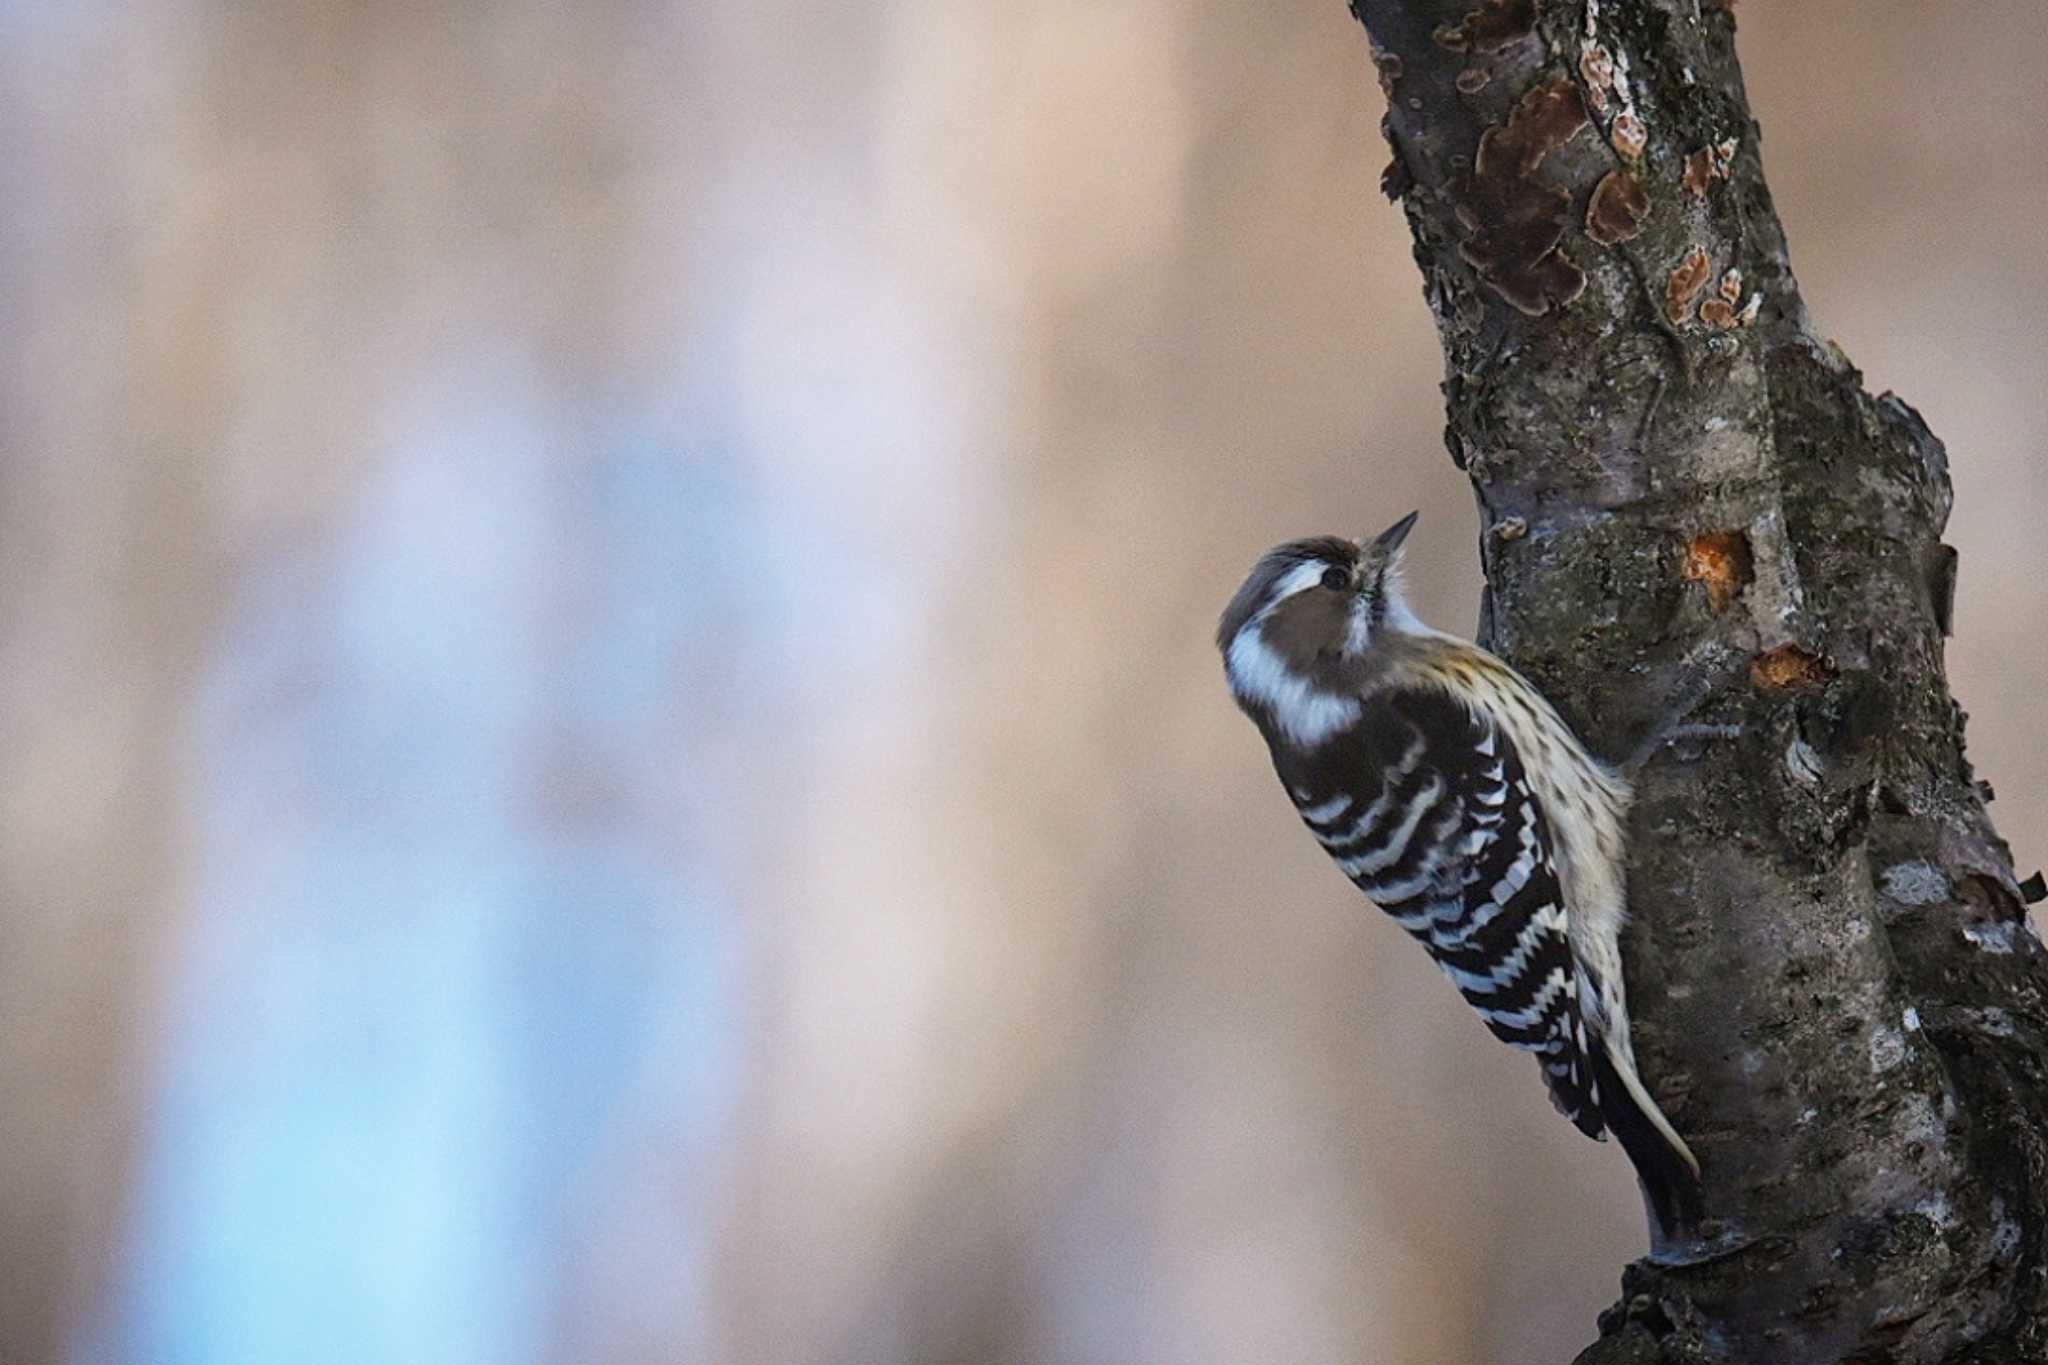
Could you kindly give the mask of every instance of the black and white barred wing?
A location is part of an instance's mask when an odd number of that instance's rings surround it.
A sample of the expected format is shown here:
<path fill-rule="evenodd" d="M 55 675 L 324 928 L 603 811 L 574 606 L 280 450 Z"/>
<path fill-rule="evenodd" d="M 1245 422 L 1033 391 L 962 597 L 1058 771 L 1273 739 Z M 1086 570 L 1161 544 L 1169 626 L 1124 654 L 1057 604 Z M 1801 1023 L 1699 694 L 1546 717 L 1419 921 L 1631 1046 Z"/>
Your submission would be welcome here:
<path fill-rule="evenodd" d="M 1545 819 L 1513 745 L 1497 726 L 1446 693 L 1417 688 L 1375 695 L 1357 726 L 1281 774 L 1311 830 L 1349 878 L 1426 948 L 1494 1034 L 1504 1042 L 1536 1053 L 1557 1108 L 1589 1135 L 1599 1136 L 1604 1127 L 1587 1035 L 1580 1015 L 1578 968 L 1570 949 L 1566 917 Z"/>

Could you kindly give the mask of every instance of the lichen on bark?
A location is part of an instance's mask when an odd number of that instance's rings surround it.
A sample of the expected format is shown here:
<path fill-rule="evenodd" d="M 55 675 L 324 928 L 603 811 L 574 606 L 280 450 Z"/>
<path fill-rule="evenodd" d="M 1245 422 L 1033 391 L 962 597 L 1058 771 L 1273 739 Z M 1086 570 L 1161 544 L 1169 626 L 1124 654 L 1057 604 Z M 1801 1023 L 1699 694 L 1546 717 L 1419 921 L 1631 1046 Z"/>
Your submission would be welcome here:
<path fill-rule="evenodd" d="M 1700 1239 L 1632 1267 L 1584 1362 L 1953 1362 L 2047 1360 L 2048 960 L 2025 923 L 2023 896 L 1963 752 L 1963 722 L 1942 670 L 1955 560 L 1940 538 L 1952 500 L 1944 447 L 1901 399 L 1868 395 L 1847 357 L 1811 333 L 1766 183 L 1726 6 L 1683 0 L 1518 4 L 1498 0 L 1353 0 L 1387 89 L 1392 170 L 1445 354 L 1449 452 L 1472 479 L 1484 523 L 1484 631 L 1638 787 L 1631 831 L 1631 993 L 1644 1074 L 1705 1163 L 1709 1222 Z M 1641 188 L 1642 212 L 1593 214 L 1595 189 L 1623 174 Z M 1494 156 L 1528 141 L 1542 117 L 1541 155 Z M 1702 558 L 1704 544 L 1740 558 L 1739 571 Z"/>

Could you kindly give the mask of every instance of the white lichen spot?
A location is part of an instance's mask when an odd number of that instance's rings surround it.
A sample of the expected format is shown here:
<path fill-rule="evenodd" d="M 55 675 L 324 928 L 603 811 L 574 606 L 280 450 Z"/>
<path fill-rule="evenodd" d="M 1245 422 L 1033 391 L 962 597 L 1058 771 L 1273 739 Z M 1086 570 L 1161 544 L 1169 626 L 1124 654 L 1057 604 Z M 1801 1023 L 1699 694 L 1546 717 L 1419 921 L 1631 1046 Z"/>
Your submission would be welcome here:
<path fill-rule="evenodd" d="M 1881 1027 L 1872 1031 L 1868 1044 L 1871 1068 L 1875 1072 L 1881 1073 L 1897 1067 L 1905 1060 L 1907 1049 L 1905 1039 L 1898 1031 L 1887 1027 Z"/>
<path fill-rule="evenodd" d="M 1984 1033 L 1997 1037 L 2008 1037 L 2013 1034 L 2015 1026 L 2013 1018 L 2009 1011 L 1998 1007 L 1986 1007 L 1973 1012 L 1975 1025 Z"/>
<path fill-rule="evenodd" d="M 1900 1106 L 1900 1115 L 1897 1131 L 1902 1140 L 1933 1145 L 1946 1141 L 1949 1128 L 1934 1107 L 1923 1095 L 1909 1095 Z"/>
<path fill-rule="evenodd" d="M 1918 1032 L 1921 1026 L 1921 1022 L 1916 1008 L 1909 1006 L 1903 1011 L 1902 1022 L 1904 1029 L 1908 1032 Z"/>
<path fill-rule="evenodd" d="M 1628 78 L 1630 64 L 1626 50 L 1617 46 L 1614 52 L 1615 75 L 1614 80 L 1615 92 L 1622 104 L 1622 112 L 1632 117 L 1637 117 Z"/>
<path fill-rule="evenodd" d="M 1810 1106 L 1802 1110 L 1797 1121 L 1801 1126 L 1811 1122 L 1819 1116 L 1820 1110 L 1816 1107 Z"/>
<path fill-rule="evenodd" d="M 1914 859 L 1895 864 L 1885 869 L 1882 880 L 1884 895 L 1904 905 L 1930 905 L 1945 901 L 1951 892 L 1949 880 L 1939 867 L 1926 859 Z"/>
<path fill-rule="evenodd" d="M 2009 1217 L 2003 1199 L 1993 1198 L 1991 1208 L 1993 1226 L 1990 1239 L 1990 1246 L 1994 1253 L 2002 1258 L 2010 1258 L 2019 1250 L 2024 1232 L 2019 1223 Z"/>
<path fill-rule="evenodd" d="M 2009 955 L 2015 951 L 2014 926 L 2010 921 L 1991 924 L 1965 924 L 1962 931 L 1965 939 L 1986 953 L 1997 955 Z"/>
<path fill-rule="evenodd" d="M 1913 1207 L 1913 1211 L 1928 1219 L 1936 1228 L 1945 1230 L 1955 1224 L 1956 1219 L 1951 1206 L 1945 1195 L 1937 1194 L 1929 1198 L 1919 1201 Z"/>

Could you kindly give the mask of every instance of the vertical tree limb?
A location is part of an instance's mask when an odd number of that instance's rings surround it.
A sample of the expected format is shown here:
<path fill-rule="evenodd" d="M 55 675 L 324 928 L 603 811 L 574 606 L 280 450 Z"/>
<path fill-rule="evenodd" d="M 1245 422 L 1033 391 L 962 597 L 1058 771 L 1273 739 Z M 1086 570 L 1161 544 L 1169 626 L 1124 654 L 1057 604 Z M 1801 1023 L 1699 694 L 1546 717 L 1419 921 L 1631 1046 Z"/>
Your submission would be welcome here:
<path fill-rule="evenodd" d="M 1841 352 L 1811 334 L 1764 177 L 1727 8 L 1712 0 L 1355 0 L 1388 97 L 1389 192 L 1403 202 L 1446 359 L 1447 443 L 1481 503 L 1487 633 L 1639 787 L 1632 831 L 1631 990 L 1644 1075 L 1705 1163 L 1710 1221 L 1703 1239 L 1632 1267 L 1584 1362 L 1943 1362 L 2048 1360 L 2043 1241 L 2048 1225 L 2048 960 L 2024 921 L 2023 894 L 1963 754 L 1963 723 L 1942 671 L 1955 559 L 1939 539 L 1952 500 L 1943 446 L 1900 398 L 1870 396 Z"/>

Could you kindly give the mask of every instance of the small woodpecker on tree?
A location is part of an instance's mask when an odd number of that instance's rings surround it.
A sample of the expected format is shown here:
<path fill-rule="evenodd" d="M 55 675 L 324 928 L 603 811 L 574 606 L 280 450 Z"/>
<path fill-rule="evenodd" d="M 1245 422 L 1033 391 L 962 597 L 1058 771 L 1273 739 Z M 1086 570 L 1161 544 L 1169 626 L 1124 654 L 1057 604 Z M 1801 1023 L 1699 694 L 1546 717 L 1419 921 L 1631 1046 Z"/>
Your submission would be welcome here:
<path fill-rule="evenodd" d="M 1631 1044 L 1619 936 L 1627 911 L 1624 834 L 1629 785 L 1587 751 L 1549 702 L 1505 661 L 1471 643 L 1423 625 L 1403 599 L 1400 549 L 1417 516 L 1412 513 L 1366 544 L 1328 536 L 1282 544 L 1259 560 L 1223 615 L 1217 636 L 1232 693 L 1266 738 L 1279 777 L 1311 832 L 1349 878 L 1425 948 L 1500 1040 L 1536 1054 L 1556 1108 L 1590 1137 L 1614 1131 L 1638 1171 L 1660 1246 L 1696 1232 L 1700 1214 L 1699 1163 L 1642 1084 Z"/>

